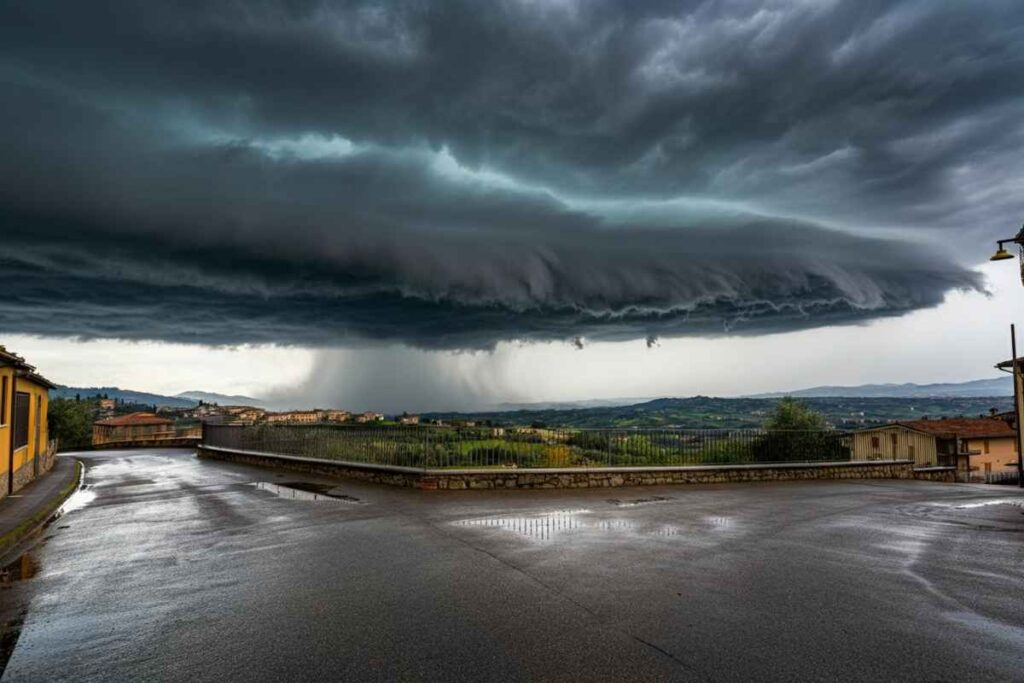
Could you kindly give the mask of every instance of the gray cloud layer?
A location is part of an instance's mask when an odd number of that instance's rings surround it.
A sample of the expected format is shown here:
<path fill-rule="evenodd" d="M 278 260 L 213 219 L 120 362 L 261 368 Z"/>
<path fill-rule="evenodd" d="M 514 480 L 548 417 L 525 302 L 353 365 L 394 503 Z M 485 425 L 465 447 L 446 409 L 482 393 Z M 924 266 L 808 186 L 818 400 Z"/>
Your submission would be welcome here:
<path fill-rule="evenodd" d="M 887 316 L 938 304 L 949 289 L 981 286 L 969 266 L 1024 210 L 1020 192 L 1024 7 L 1009 1 L 948 6 L 930 2 L 540 3 L 245 3 L 219 7 L 35 2 L 0 7 L 0 245 L 0 329 L 19 332 L 218 343 L 275 342 L 321 345 L 387 340 L 435 348 L 479 348 L 501 339 L 641 338 L 688 334 L 757 333 Z"/>

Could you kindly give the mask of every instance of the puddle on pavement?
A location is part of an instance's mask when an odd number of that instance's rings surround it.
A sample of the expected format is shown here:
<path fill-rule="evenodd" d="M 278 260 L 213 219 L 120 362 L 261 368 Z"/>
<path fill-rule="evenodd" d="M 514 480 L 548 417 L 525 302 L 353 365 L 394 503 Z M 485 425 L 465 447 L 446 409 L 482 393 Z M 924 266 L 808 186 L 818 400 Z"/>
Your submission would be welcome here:
<path fill-rule="evenodd" d="M 37 574 L 39 567 L 32 552 L 28 551 L 19 556 L 17 559 L 0 569 L 0 588 L 8 588 L 15 582 L 32 578 Z"/>
<path fill-rule="evenodd" d="M 630 507 L 663 502 L 671 500 L 671 497 L 659 496 L 650 496 L 652 497 L 623 500 L 615 499 L 610 499 L 606 502 L 621 507 Z"/>
<path fill-rule="evenodd" d="M 1016 498 L 1012 499 L 995 499 L 957 505 L 954 506 L 954 509 L 975 509 L 993 506 L 1001 506 L 1006 505 L 1020 508 L 1024 508 L 1024 498 Z"/>
<path fill-rule="evenodd" d="M 61 507 L 56 512 L 54 517 L 58 518 L 69 513 L 83 508 L 96 499 L 96 492 L 87 487 L 83 486 L 65 500 Z"/>
<path fill-rule="evenodd" d="M 592 512 L 586 509 L 562 510 L 528 516 L 511 516 L 491 517 L 458 521 L 453 524 L 457 526 L 480 528 L 495 528 L 511 531 L 527 537 L 539 540 L 549 540 L 554 536 L 580 529 L 585 525 L 579 516 Z"/>
<path fill-rule="evenodd" d="M 355 504 L 364 504 L 359 498 L 333 491 L 336 487 L 330 484 L 322 484 L 306 482 L 275 482 L 261 481 L 248 484 L 258 489 L 266 491 L 281 498 L 310 501 L 334 501 Z"/>
<path fill-rule="evenodd" d="M 705 517 L 704 522 L 710 527 L 723 530 L 731 530 L 735 528 L 735 522 L 734 518 L 726 516 L 714 516 L 710 517 Z"/>
<path fill-rule="evenodd" d="M 454 526 L 482 529 L 498 529 L 513 532 L 532 540 L 549 541 L 559 536 L 574 534 L 623 535 L 637 535 L 659 537 L 687 537 L 695 540 L 701 534 L 696 530 L 670 524 L 648 524 L 643 521 L 624 518 L 594 518 L 590 516 L 594 511 L 587 509 L 567 509 L 529 515 L 497 516 L 453 521 Z"/>

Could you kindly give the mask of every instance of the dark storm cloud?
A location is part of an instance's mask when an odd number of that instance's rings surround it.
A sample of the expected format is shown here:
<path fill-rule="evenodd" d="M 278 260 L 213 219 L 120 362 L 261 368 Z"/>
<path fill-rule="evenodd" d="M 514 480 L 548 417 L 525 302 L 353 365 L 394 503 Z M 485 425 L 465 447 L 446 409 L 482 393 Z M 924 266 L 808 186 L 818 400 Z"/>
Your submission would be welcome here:
<path fill-rule="evenodd" d="M 274 342 L 326 345 L 388 339 L 437 348 L 486 347 L 501 339 L 617 339 L 784 330 L 887 316 L 937 304 L 950 289 L 980 287 L 969 265 L 992 235 L 1008 231 L 1024 203 L 1012 189 L 1020 173 L 1022 14 L 1019 3 L 620 3 L 232 3 L 218 7 L 34 2 L 0 8 L 0 172 L 0 330 L 35 333 L 219 343 Z"/>

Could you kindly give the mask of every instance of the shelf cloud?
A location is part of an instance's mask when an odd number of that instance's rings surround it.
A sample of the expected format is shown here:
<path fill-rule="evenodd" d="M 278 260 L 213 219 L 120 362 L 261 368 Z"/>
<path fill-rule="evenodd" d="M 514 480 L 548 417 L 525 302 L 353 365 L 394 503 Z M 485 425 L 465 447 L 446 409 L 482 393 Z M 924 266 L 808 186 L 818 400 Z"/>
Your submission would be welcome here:
<path fill-rule="evenodd" d="M 0 7 L 0 300 L 0 330 L 43 335 L 163 340 L 210 344 L 273 343 L 326 347 L 391 342 L 433 349 L 488 349 L 501 340 L 647 340 L 684 335 L 757 334 L 879 318 L 937 305 L 952 290 L 982 290 L 983 284 L 971 267 L 1021 212 L 1022 82 L 1024 9 L 1017 3 L 840 2 L 634 3 L 394 3 L 264 2 L 208 7 L 42 1 Z"/>

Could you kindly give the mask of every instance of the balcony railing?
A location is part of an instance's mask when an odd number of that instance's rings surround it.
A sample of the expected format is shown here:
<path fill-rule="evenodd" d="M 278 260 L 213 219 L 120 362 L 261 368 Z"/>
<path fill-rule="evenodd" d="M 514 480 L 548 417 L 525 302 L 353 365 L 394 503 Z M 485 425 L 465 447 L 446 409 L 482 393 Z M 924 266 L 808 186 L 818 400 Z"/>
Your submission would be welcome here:
<path fill-rule="evenodd" d="M 385 465 L 426 469 L 696 466 L 771 463 L 806 463 L 880 459 L 871 453 L 854 454 L 850 434 L 835 430 L 797 431 L 680 429 L 575 429 L 403 426 L 374 427 L 361 425 L 239 425 L 204 425 L 202 443 L 208 447 L 368 464 Z M 901 457 L 897 451 L 890 458 Z"/>

